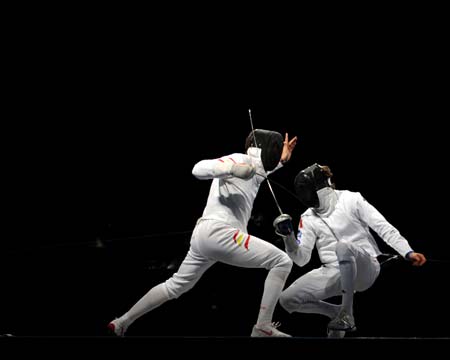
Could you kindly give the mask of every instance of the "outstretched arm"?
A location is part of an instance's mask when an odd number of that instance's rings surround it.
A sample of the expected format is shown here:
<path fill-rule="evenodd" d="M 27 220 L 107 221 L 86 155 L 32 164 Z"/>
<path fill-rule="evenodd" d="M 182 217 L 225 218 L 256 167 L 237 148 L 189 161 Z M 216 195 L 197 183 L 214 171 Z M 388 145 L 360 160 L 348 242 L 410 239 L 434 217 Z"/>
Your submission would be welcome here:
<path fill-rule="evenodd" d="M 426 261 L 425 256 L 412 250 L 408 242 L 399 232 L 395 227 L 391 225 L 377 209 L 370 204 L 361 196 L 358 198 L 359 208 L 359 214 L 361 217 L 387 244 L 393 248 L 407 260 L 411 261 L 413 266 L 422 266 Z"/>
<path fill-rule="evenodd" d="M 381 239 L 385 242 L 403 257 L 406 259 L 407 254 L 413 252 L 413 250 L 408 242 L 393 225 L 389 223 L 381 213 L 358 193 L 357 192 L 356 203 L 356 216 L 362 220 L 366 224 L 379 235 Z"/>

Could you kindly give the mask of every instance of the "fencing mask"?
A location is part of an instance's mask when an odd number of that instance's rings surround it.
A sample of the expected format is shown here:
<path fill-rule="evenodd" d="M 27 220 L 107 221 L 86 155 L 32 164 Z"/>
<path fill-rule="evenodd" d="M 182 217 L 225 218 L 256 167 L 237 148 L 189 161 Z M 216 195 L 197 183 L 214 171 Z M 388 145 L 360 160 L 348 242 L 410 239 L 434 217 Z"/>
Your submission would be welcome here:
<path fill-rule="evenodd" d="M 278 164 L 281 158 L 283 147 L 283 137 L 280 133 L 273 131 L 258 129 L 256 129 L 250 133 L 247 138 L 245 147 L 246 151 L 249 147 L 256 147 L 261 149 L 261 158 L 263 166 L 266 171 L 270 171 L 274 169 Z M 256 139 L 256 145 L 255 142 L 255 137 Z"/>
<path fill-rule="evenodd" d="M 302 202 L 306 206 L 315 208 L 319 207 L 319 199 L 317 193 L 317 191 L 323 188 L 331 185 L 330 178 L 322 167 L 316 163 L 300 171 L 295 178 L 294 183 L 294 188 L 297 195 Z"/>

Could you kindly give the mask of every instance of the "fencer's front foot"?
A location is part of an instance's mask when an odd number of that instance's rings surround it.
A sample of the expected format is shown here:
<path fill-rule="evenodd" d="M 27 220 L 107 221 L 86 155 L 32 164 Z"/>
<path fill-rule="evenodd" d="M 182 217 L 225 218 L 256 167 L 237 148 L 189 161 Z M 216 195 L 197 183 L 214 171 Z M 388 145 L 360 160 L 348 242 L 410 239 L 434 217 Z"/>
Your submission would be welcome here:
<path fill-rule="evenodd" d="M 251 337 L 291 337 L 291 335 L 282 332 L 277 329 L 280 325 L 280 323 L 266 323 L 264 324 L 256 324 L 253 328 L 251 335 Z"/>
<path fill-rule="evenodd" d="M 116 319 L 110 322 L 107 326 L 109 333 L 116 336 L 121 337 L 123 337 L 124 336 L 127 329 L 127 327 L 124 322 L 117 318 Z"/>
<path fill-rule="evenodd" d="M 355 321 L 354 322 L 354 317 L 346 312 L 345 310 L 341 310 L 337 316 L 337 317 L 330 321 L 328 325 L 328 329 L 331 330 L 340 331 L 351 332 L 356 330 Z"/>

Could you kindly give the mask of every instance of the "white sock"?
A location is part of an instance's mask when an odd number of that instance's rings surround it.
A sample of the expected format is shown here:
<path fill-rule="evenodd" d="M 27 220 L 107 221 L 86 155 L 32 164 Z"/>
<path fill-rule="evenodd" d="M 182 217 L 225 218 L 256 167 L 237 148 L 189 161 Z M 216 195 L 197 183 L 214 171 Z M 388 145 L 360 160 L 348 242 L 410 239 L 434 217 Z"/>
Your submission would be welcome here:
<path fill-rule="evenodd" d="M 285 284 L 287 278 L 289 274 L 289 272 L 284 271 L 273 268 L 269 272 L 265 281 L 263 294 L 259 313 L 257 321 L 258 324 L 263 324 L 272 322 L 273 315 L 275 308 Z"/>
<path fill-rule="evenodd" d="M 339 266 L 341 275 L 342 297 L 342 308 L 349 314 L 353 316 L 353 307 L 354 287 L 354 283 L 356 276 L 356 262 L 353 256 L 348 259 L 349 260 L 339 262 Z"/>
<path fill-rule="evenodd" d="M 120 319 L 127 327 L 137 319 L 145 314 L 169 300 L 169 297 L 166 289 L 164 283 L 160 283 L 162 284 L 157 285 L 150 290 L 134 305 L 130 309 L 128 312 L 123 315 Z"/>

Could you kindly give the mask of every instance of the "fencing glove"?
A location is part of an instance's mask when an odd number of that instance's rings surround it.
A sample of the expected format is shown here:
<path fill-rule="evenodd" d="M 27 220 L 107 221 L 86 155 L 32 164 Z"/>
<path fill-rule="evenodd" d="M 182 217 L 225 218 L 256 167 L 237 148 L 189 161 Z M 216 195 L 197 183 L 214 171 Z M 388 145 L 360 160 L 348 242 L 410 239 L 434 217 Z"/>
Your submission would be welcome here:
<path fill-rule="evenodd" d="M 284 241 L 286 250 L 288 252 L 294 252 L 298 248 L 298 244 L 292 223 L 292 219 L 290 215 L 286 214 L 281 214 L 274 220 L 273 225 L 275 229 L 275 233 L 282 237 Z"/>

